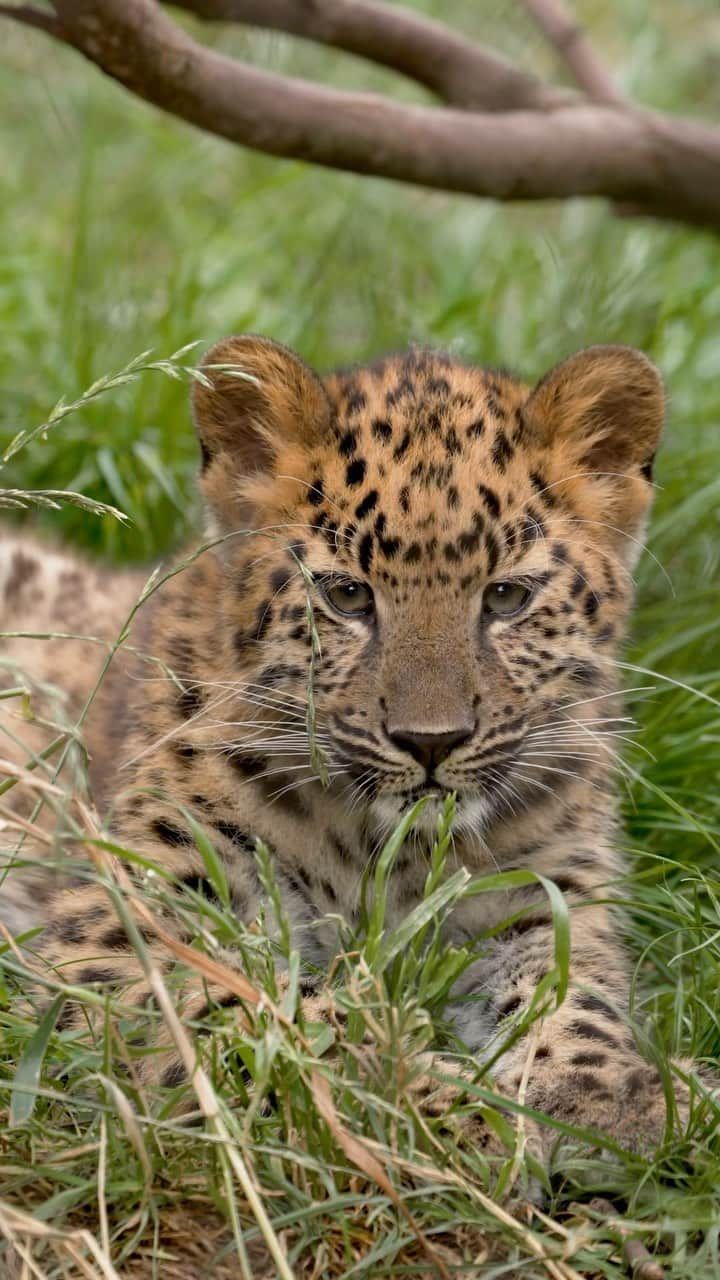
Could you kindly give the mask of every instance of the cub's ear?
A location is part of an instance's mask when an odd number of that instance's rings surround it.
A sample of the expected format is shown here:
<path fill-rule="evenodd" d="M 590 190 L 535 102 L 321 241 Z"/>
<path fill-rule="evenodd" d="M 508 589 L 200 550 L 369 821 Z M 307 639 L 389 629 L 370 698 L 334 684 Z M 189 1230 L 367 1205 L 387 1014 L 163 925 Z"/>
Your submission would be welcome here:
<path fill-rule="evenodd" d="M 303 454 L 321 440 L 331 421 L 331 408 L 320 378 L 294 353 L 273 341 L 252 334 L 222 339 L 207 352 L 201 367 L 206 379 L 194 383 L 192 398 L 193 414 L 200 445 L 202 460 L 201 488 L 222 529 L 241 527 L 252 519 L 253 494 L 278 473 L 298 474 Z"/>
<path fill-rule="evenodd" d="M 603 513 L 602 518 L 628 531 L 641 525 L 652 498 L 652 463 L 661 437 L 665 413 L 665 397 L 661 375 L 652 362 L 639 350 L 621 345 L 592 346 L 557 365 L 534 389 L 524 407 L 524 417 L 536 439 L 551 453 L 555 497 L 564 498 L 572 506 Z"/>

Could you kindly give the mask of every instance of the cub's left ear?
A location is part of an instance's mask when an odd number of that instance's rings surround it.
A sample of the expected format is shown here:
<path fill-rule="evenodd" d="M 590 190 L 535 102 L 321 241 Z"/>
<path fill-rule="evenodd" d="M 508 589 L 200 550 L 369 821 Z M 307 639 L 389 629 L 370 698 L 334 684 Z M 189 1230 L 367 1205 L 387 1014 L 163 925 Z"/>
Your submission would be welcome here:
<path fill-rule="evenodd" d="M 639 350 L 621 345 L 599 345 L 588 348 L 561 363 L 542 379 L 525 404 L 524 417 L 535 438 L 551 451 L 555 496 L 563 497 L 573 506 L 596 507 L 625 529 L 640 525 L 652 498 L 652 463 L 661 437 L 665 414 L 665 397 L 661 375 L 652 362 Z"/>

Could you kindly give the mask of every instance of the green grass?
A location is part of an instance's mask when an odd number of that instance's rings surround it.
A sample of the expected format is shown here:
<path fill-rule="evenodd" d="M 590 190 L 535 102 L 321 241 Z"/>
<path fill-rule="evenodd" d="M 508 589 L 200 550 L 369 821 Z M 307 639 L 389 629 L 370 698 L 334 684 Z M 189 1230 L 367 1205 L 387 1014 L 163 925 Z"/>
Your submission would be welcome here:
<path fill-rule="evenodd" d="M 635 342 L 664 368 L 670 392 L 670 418 L 647 554 L 638 571 L 639 600 L 626 674 L 632 710 L 640 726 L 624 803 L 631 868 L 623 895 L 637 972 L 636 1015 L 649 1017 L 661 1059 L 674 1052 L 713 1062 L 720 1053 L 720 610 L 720 346 L 720 241 L 697 231 L 613 218 L 602 204 L 500 208 L 249 156 L 155 113 L 37 34 L 7 30 L 0 79 L 2 198 L 0 202 L 0 443 L 46 422 L 59 397 L 69 402 L 151 346 L 157 358 L 231 331 L 258 330 L 289 344 L 322 368 L 419 341 L 448 343 L 468 357 L 536 376 L 578 346 L 597 341 Z M 314 1256 L 319 1277 L 431 1276 L 417 1228 L 465 1274 L 621 1276 L 618 1227 L 600 1212 L 572 1209 L 582 1186 L 598 1184 L 663 1262 L 668 1280 L 720 1276 L 718 1148 L 697 1132 L 692 1161 L 681 1139 L 650 1160 L 577 1158 L 553 1184 L 549 1226 L 512 1208 L 503 1220 L 486 1196 L 493 1182 L 478 1151 L 457 1145 L 435 1120 L 421 1121 L 397 1080 L 428 1039 L 445 981 L 440 956 L 383 964 L 369 928 L 358 963 L 342 969 L 337 1001 L 351 1016 L 325 1067 L 342 1132 L 329 1130 L 311 1069 L 324 1032 L 292 1030 L 272 1009 L 252 1014 L 242 1050 L 249 1086 L 220 1033 L 206 1065 L 223 1098 L 221 1122 L 261 1189 L 265 1210 L 297 1275 Z M 0 999 L 0 1106 L 13 1106 L 17 1125 L 0 1138 L 0 1235 L 24 1240 L 40 1276 L 81 1276 L 71 1250 L 93 1257 L 86 1237 L 54 1244 L 47 1233 L 89 1230 L 100 1250 L 92 1264 L 101 1276 L 108 1252 L 119 1272 L 155 1252 L 158 1276 L 176 1274 L 162 1250 L 198 1247 L 197 1274 L 206 1274 L 213 1251 L 226 1249 L 228 1276 L 244 1275 L 235 1216 L 261 1238 L 221 1134 L 170 1115 L 171 1096 L 137 1088 L 121 1066 L 141 1048 L 107 1030 L 92 1043 L 31 1021 L 18 1001 L 19 963 L 8 954 Z M 188 418 L 187 383 L 150 370 L 69 415 L 17 454 L 0 476 L 3 487 L 78 491 L 128 513 L 127 525 L 71 506 L 33 516 L 46 531 L 118 561 L 149 562 L 177 546 L 194 528 L 196 449 Z M 713 4 L 694 3 L 692 26 L 680 1 L 592 4 L 581 6 L 630 89 L 658 107 L 711 116 L 718 110 L 718 26 Z M 213 33 L 212 38 L 265 63 L 359 85 L 368 79 L 362 65 L 270 38 Z M 422 5 L 492 36 L 529 65 L 553 66 L 531 29 L 500 1 L 469 5 Z M 273 993 L 273 963 L 268 941 L 228 918 L 216 923 L 241 945 L 249 980 Z M 390 1183 L 359 1171 L 344 1133 L 366 1139 Z M 378 1031 L 371 1055 L 357 1050 L 365 1025 Z M 297 997 L 292 985 L 279 1004 L 290 1015 Z M 208 908 L 187 901 L 200 927 Z M 376 72 L 370 82 L 387 88 L 392 78 Z M 389 998 L 402 978 L 403 1001 Z"/>

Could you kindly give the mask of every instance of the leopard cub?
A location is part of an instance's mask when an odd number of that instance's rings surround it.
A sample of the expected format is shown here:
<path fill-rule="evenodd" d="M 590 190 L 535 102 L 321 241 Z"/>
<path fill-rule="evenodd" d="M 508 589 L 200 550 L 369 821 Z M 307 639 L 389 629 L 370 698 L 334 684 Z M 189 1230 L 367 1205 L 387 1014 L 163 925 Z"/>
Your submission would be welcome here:
<path fill-rule="evenodd" d="M 455 858 L 474 874 L 522 867 L 554 881 L 572 906 L 572 981 L 566 998 L 536 1025 L 525 1102 L 559 1120 L 608 1131 L 626 1145 L 651 1145 L 664 1131 L 665 1103 L 659 1076 L 640 1054 L 628 1029 L 629 968 L 606 898 L 623 865 L 614 845 L 617 817 L 611 744 L 621 714 L 616 659 L 631 605 L 633 567 L 652 496 L 651 467 L 664 423 L 661 376 L 644 354 L 624 346 L 594 346 L 564 361 L 535 385 L 423 348 L 321 378 L 288 349 L 259 336 L 229 338 L 211 349 L 193 395 L 210 543 L 140 609 L 125 657 L 114 662 L 85 728 L 97 798 L 112 803 L 116 837 L 163 865 L 178 884 L 212 889 L 184 812 L 197 815 L 223 859 L 234 912 L 250 923 L 264 902 L 253 853 L 257 836 L 268 846 L 296 945 L 310 962 L 325 966 L 336 952 L 336 916 L 357 919 L 362 871 L 382 840 L 419 796 L 428 796 L 420 823 L 431 832 L 446 794 L 456 795 Z M 450 940 L 486 939 L 452 997 L 451 1012 L 462 1040 L 479 1055 L 499 1029 L 522 1015 L 553 959 L 553 933 L 544 893 L 534 886 L 462 900 L 449 925 Z M 115 634 L 139 581 L 7 539 L 0 547 L 8 629 L 57 616 L 56 630 Z M 119 988 L 138 1005 L 149 998 L 142 969 L 103 889 L 90 881 L 52 894 L 47 950 L 67 981 Z M 80 704 L 100 664 L 96 652 L 60 640 L 22 655 L 40 680 L 50 661 Z M 422 894 L 427 867 L 411 853 L 400 857 L 388 894 L 388 923 L 407 915 Z M 493 1067 L 499 1090 L 516 1093 L 529 1051 L 522 1037 Z M 187 979 L 185 1017 L 207 1007 L 208 985 Z M 150 673 L 132 666 L 139 648 L 159 659 Z M 161 1054 L 165 1081 L 178 1080 L 178 1063 Z M 314 732 L 308 736 L 309 683 L 314 698 Z"/>

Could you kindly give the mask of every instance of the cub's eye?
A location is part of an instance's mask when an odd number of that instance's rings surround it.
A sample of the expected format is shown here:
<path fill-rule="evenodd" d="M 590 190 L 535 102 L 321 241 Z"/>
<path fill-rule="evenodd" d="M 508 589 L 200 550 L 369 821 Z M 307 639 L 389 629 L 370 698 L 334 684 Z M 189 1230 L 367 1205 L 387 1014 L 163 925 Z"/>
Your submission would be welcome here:
<path fill-rule="evenodd" d="M 495 616 L 499 615 L 508 616 L 518 613 L 530 599 L 533 593 L 532 588 L 522 581 L 501 581 L 486 586 L 483 597 L 483 606 L 486 613 Z"/>
<path fill-rule="evenodd" d="M 369 586 L 361 582 L 338 578 L 321 581 L 320 586 L 324 596 L 330 605 L 338 612 L 350 616 L 368 616 L 373 613 L 374 605 L 373 594 Z"/>

